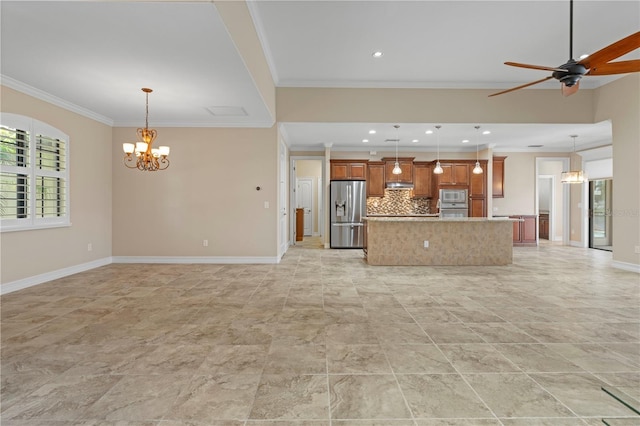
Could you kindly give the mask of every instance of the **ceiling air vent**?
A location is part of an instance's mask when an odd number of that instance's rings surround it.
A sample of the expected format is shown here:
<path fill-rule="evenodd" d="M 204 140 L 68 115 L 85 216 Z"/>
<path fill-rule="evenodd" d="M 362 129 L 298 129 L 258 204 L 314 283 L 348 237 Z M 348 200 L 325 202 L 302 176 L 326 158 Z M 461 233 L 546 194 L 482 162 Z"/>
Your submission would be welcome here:
<path fill-rule="evenodd" d="M 243 107 L 233 106 L 213 106 L 205 108 L 208 112 L 214 116 L 218 117 L 225 116 L 246 116 L 248 115 L 246 111 Z"/>
<path fill-rule="evenodd" d="M 539 144 L 535 144 L 533 145 L 528 145 L 529 148 L 540 148 L 544 146 Z"/>

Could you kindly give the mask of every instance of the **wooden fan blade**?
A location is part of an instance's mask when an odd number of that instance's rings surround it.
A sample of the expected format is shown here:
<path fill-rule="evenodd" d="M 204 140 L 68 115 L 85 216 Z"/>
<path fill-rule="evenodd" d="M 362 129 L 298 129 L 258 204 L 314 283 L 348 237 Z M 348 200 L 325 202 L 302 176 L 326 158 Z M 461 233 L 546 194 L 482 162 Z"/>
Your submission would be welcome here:
<path fill-rule="evenodd" d="M 568 70 L 566 69 L 534 65 L 527 64 L 512 62 L 505 62 L 505 65 L 530 69 L 544 70 L 551 71 L 568 72 Z"/>
<path fill-rule="evenodd" d="M 579 82 L 580 84 L 579 80 L 577 83 L 570 87 L 565 85 L 564 82 L 561 86 L 562 94 L 566 97 L 571 95 L 575 93 L 579 90 Z"/>
<path fill-rule="evenodd" d="M 640 31 L 639 31 L 624 38 L 598 51 L 579 61 L 578 63 L 583 65 L 587 68 L 595 68 L 610 61 L 628 53 L 640 47 Z"/>
<path fill-rule="evenodd" d="M 609 63 L 602 64 L 590 69 L 586 75 L 603 75 L 622 74 L 627 73 L 640 72 L 640 60 L 630 60 L 628 61 L 621 61 Z"/>
<path fill-rule="evenodd" d="M 554 77 L 552 76 L 548 76 L 548 77 L 529 83 L 519 86 L 506 90 L 489 95 L 489 97 L 495 96 L 503 94 L 517 90 L 530 86 L 546 81 Z"/>

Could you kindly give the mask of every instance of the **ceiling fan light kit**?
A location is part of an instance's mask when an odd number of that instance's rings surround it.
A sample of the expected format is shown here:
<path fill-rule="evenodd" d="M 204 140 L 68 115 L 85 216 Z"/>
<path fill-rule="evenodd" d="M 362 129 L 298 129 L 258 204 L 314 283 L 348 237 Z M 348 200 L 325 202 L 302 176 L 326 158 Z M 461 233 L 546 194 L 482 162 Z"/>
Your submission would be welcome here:
<path fill-rule="evenodd" d="M 573 0 L 570 0 L 569 59 L 566 63 L 557 67 L 551 67 L 512 62 L 505 62 L 506 65 L 523 68 L 552 71 L 551 75 L 542 79 L 515 87 L 489 95 L 491 97 L 511 92 L 544 82 L 553 78 L 560 82 L 563 96 L 568 96 L 577 92 L 579 88 L 579 82 L 583 76 L 593 76 L 610 75 L 640 72 L 640 60 L 610 62 L 640 47 L 640 31 L 623 38 L 592 54 L 583 57 L 578 61 L 573 60 Z"/>

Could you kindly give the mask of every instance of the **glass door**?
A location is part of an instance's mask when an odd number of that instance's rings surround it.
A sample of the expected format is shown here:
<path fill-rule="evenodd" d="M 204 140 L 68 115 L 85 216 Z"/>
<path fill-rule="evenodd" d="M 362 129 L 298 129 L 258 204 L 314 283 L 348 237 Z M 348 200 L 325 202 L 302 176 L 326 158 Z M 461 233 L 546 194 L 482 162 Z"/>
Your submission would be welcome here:
<path fill-rule="evenodd" d="M 612 251 L 612 222 L 611 218 L 612 208 L 612 179 L 602 179 L 589 181 L 589 248 Z"/>

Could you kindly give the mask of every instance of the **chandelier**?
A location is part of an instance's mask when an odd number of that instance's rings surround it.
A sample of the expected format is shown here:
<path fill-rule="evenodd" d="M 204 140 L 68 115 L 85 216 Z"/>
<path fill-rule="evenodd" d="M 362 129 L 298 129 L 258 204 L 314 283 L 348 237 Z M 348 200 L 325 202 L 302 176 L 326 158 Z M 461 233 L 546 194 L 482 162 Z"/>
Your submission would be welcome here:
<path fill-rule="evenodd" d="M 568 184 L 579 184 L 584 182 L 588 180 L 586 174 L 581 170 L 572 170 L 568 171 L 563 171 L 561 174 L 561 183 Z M 573 152 L 575 155 L 576 149 L 575 140 L 579 135 L 569 135 L 573 140 Z"/>
<path fill-rule="evenodd" d="M 137 129 L 138 142 L 134 143 L 123 143 L 123 149 L 125 153 L 124 159 L 124 163 L 126 167 L 143 171 L 154 171 L 166 169 L 169 165 L 168 156 L 171 148 L 167 146 L 160 146 L 154 149 L 152 145 L 157 135 L 157 130 L 148 128 L 148 98 L 153 89 L 143 88 L 141 89 L 146 95 L 146 108 L 145 127 Z M 131 155 L 135 153 L 135 158 Z"/>

